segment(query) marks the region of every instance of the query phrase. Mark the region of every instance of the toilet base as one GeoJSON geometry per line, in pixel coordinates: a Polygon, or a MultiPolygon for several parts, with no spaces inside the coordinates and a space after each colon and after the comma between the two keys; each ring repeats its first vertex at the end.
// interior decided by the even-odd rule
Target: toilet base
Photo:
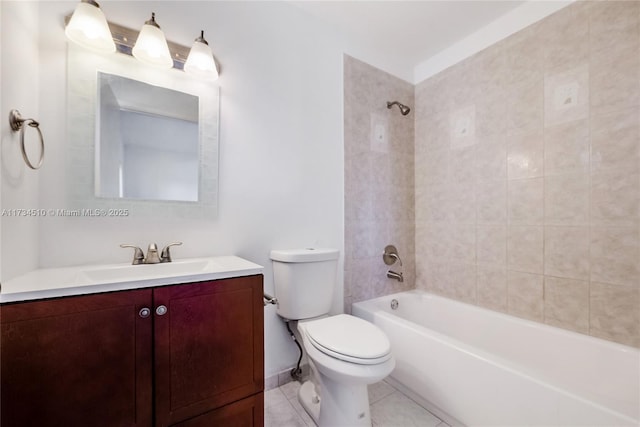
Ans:
{"type": "Polygon", "coordinates": [[[298,392],[298,399],[301,404],[305,410],[311,417],[317,426],[319,422],[320,405],[320,401],[319,397],[315,391],[315,386],[311,381],[307,381],[303,383],[298,392]]]}
{"type": "Polygon", "coordinates": [[[371,421],[367,385],[350,385],[340,384],[325,380],[322,385],[322,396],[317,396],[315,384],[311,381],[306,381],[299,390],[298,399],[305,410],[319,427],[371,427],[371,421]]]}

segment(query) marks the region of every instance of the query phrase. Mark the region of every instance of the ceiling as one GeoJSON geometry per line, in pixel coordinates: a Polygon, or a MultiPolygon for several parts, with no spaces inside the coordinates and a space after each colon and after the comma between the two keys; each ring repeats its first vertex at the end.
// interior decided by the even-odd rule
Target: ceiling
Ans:
{"type": "Polygon", "coordinates": [[[380,55],[400,62],[409,67],[415,66],[495,20],[525,2],[521,0],[486,1],[482,0],[468,1],[449,0],[431,1],[292,1],[291,3],[313,15],[347,37],[366,49],[377,51],[380,55]]]}

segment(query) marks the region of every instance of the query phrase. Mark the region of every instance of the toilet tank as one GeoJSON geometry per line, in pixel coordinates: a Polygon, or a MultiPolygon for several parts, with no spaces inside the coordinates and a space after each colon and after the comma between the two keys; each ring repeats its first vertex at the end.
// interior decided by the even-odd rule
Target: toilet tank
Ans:
{"type": "Polygon", "coordinates": [[[331,308],[336,279],[339,250],[333,249],[309,248],[305,249],[272,250],[270,254],[273,264],[275,295],[278,301],[277,308],[277,314],[284,318],[294,320],[305,319],[328,314],[331,308]]]}

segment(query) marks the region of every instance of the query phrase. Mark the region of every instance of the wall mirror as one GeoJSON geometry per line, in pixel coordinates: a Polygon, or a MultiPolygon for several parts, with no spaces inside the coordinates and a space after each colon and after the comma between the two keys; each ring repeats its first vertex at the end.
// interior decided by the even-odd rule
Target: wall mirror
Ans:
{"type": "Polygon", "coordinates": [[[199,156],[198,143],[198,97],[185,93],[112,74],[98,72],[98,102],[99,114],[96,114],[96,162],[95,166],[96,196],[101,197],[152,200],[198,201],[199,156]]]}
{"type": "Polygon", "coordinates": [[[147,214],[152,209],[154,216],[186,218],[214,218],[217,212],[219,89],[214,83],[198,80],[177,70],[154,69],[141,64],[133,58],[125,55],[100,55],[69,43],[68,47],[67,90],[67,124],[69,148],[68,167],[68,192],[73,209],[129,209],[130,215],[147,214]]]}

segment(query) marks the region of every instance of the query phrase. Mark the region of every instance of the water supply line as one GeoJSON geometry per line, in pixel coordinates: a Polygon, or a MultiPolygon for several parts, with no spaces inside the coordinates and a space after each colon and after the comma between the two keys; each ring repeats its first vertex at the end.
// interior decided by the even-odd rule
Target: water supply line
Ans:
{"type": "Polygon", "coordinates": [[[290,371],[291,377],[295,380],[301,382],[302,380],[302,370],[300,366],[303,354],[303,351],[301,346],[294,334],[289,325],[289,319],[284,319],[287,329],[291,337],[298,348],[299,352],[299,356],[296,367],[290,371]]]}
{"type": "MultiPolygon", "coordinates": [[[[303,351],[301,346],[290,327],[289,322],[291,321],[288,319],[283,319],[285,323],[287,329],[291,337],[298,348],[299,352],[298,360],[295,368],[290,371],[291,377],[295,380],[301,382],[302,380],[302,370],[300,366],[303,355],[303,351]]],[[[266,293],[263,293],[263,304],[265,307],[269,304],[277,305],[278,302],[276,297],[274,297],[266,293]]]]}

